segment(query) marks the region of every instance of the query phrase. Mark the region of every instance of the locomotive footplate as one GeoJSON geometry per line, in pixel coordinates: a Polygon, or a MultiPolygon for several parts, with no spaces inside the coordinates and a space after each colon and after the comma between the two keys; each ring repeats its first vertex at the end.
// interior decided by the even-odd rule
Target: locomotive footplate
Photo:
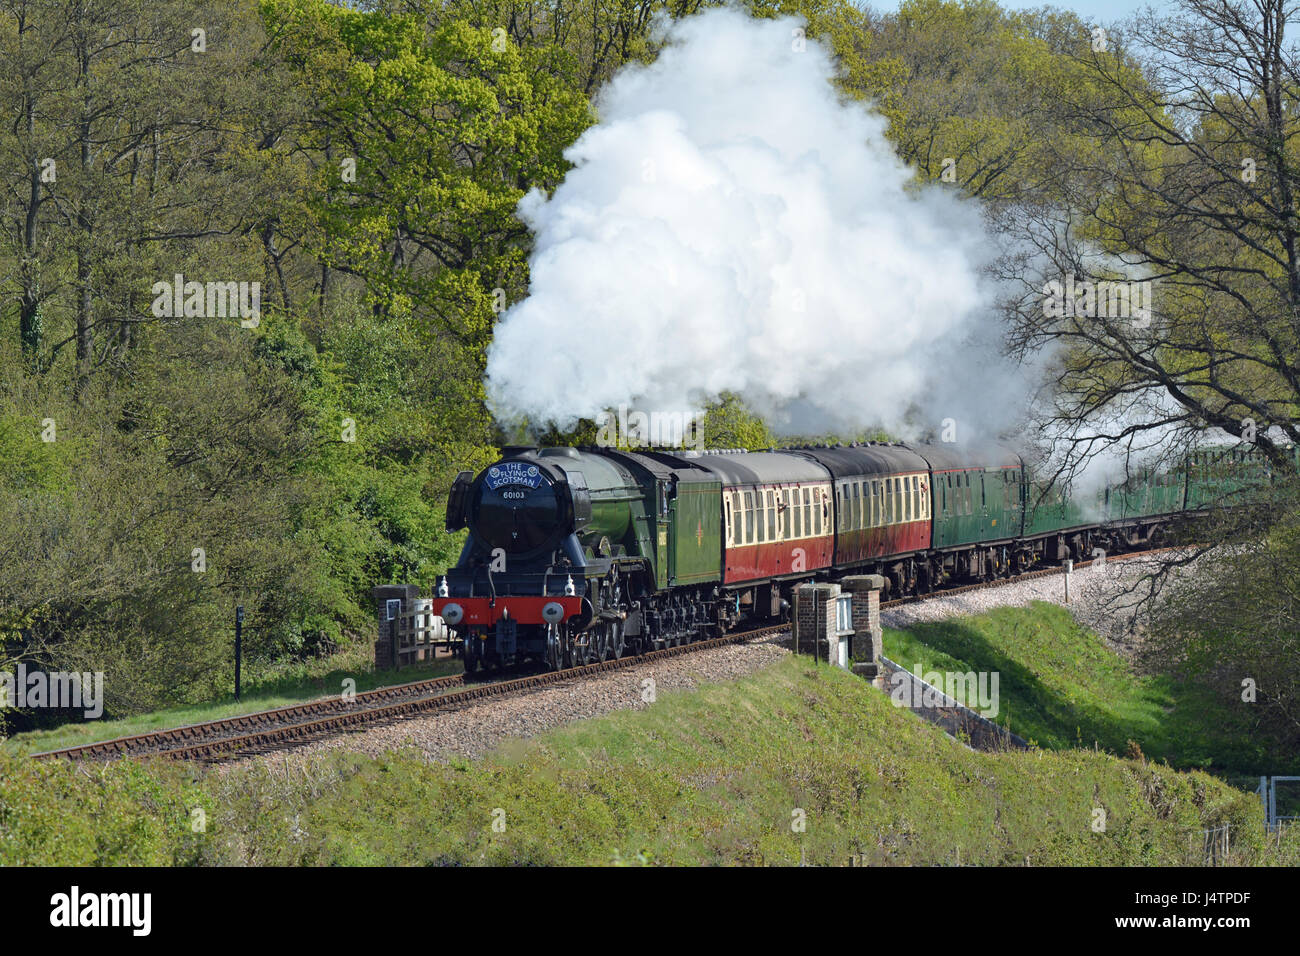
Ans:
{"type": "Polygon", "coordinates": [[[503,619],[524,625],[542,625],[556,622],[547,618],[556,612],[547,610],[548,605],[555,605],[561,612],[560,621],[582,615],[584,597],[558,596],[439,597],[432,600],[433,613],[444,618],[449,626],[473,629],[491,628],[503,619]]]}

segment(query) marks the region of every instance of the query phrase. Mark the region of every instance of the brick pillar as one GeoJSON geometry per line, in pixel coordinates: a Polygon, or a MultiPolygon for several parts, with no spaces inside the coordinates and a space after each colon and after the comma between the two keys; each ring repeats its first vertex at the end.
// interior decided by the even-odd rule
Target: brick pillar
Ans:
{"type": "Polygon", "coordinates": [[[882,575],[857,575],[844,578],[840,583],[844,590],[852,595],[852,622],[854,631],[853,656],[856,662],[853,667],[854,673],[874,682],[881,680],[882,634],[879,610],[880,592],[886,583],[882,575]]]}
{"type": "Polygon", "coordinates": [[[817,583],[800,585],[795,592],[795,606],[793,640],[795,652],[814,656],[823,661],[833,660],[837,643],[836,626],[836,600],[840,595],[840,586],[836,584],[817,583]]]}
{"type": "Polygon", "coordinates": [[[412,610],[414,601],[420,597],[420,588],[415,585],[387,585],[373,588],[372,593],[376,604],[377,638],[375,645],[375,670],[391,669],[398,666],[400,662],[396,656],[396,649],[393,645],[391,625],[387,618],[387,601],[391,599],[399,599],[403,601],[402,608],[404,613],[412,610]]]}

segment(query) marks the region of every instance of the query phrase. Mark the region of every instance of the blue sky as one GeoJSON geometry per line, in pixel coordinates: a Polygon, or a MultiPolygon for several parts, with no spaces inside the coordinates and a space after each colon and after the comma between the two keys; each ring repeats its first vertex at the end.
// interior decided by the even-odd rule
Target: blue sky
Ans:
{"type": "MultiPolygon", "coordinates": [[[[1159,0],[998,0],[1000,5],[1009,9],[1029,9],[1049,5],[1071,10],[1080,15],[1082,19],[1091,22],[1110,22],[1125,18],[1148,5],[1158,8],[1167,5],[1159,0]]],[[[897,8],[897,0],[867,0],[871,5],[879,9],[897,8]]]]}
{"type": "MultiPolygon", "coordinates": [[[[1072,10],[1086,20],[1098,22],[1109,22],[1127,17],[1148,5],[1158,8],[1165,4],[1157,2],[1146,2],[1146,0],[1068,0],[1068,2],[1054,2],[1046,4],[1072,10]]],[[[1034,8],[1045,5],[1043,0],[999,0],[1000,5],[1009,9],[1023,9],[1034,8]]]]}

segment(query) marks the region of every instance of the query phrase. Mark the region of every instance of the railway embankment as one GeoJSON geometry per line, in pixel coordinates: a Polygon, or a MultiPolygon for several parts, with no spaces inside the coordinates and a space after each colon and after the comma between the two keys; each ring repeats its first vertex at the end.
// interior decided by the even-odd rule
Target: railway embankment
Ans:
{"type": "Polygon", "coordinates": [[[1258,800],[1210,776],[1088,750],[976,753],[899,707],[848,672],[774,650],[774,661],[745,675],[672,689],[661,682],[653,702],[556,727],[535,737],[504,739],[478,756],[438,759],[415,743],[376,756],[342,751],[289,754],[206,770],[187,764],[124,761],[93,768],[57,761],[31,762],[0,753],[0,863],[484,863],[959,864],[1165,864],[1202,862],[1203,830],[1229,826],[1233,862],[1257,864],[1300,861],[1296,845],[1266,836],[1258,800]]]}

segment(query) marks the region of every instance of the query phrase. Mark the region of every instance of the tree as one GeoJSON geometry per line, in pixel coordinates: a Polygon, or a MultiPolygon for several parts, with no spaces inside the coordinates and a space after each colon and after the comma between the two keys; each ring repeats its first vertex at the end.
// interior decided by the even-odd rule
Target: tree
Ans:
{"type": "MultiPolygon", "coordinates": [[[[844,70],[842,85],[849,94],[869,100],[889,122],[889,136],[903,161],[917,169],[919,178],[952,183],[970,195],[998,204],[1030,201],[1052,193],[1051,162],[1056,154],[1090,149],[1092,136],[1085,127],[1067,122],[1052,108],[1051,90],[1069,86],[1085,103],[1095,94],[1074,58],[1093,44],[1091,32],[1074,14],[1045,10],[1033,13],[1010,13],[991,0],[905,0],[896,14],[840,13],[826,22],[844,70]]],[[[1141,85],[1141,75],[1129,72],[1124,80],[1141,85]]]]}
{"type": "Polygon", "coordinates": [[[1285,574],[1295,561],[1296,442],[1300,435],[1300,287],[1296,88],[1300,60],[1288,32],[1296,7],[1285,0],[1181,0],[1174,15],[1141,14],[1123,31],[1112,31],[1105,52],[1077,46],[1067,52],[1087,82],[1047,84],[1041,91],[1063,125],[1091,131],[1095,141],[1087,150],[1052,149],[1049,199],[1004,210],[1002,226],[1020,245],[1005,261],[1003,278],[1017,289],[1009,304],[1014,346],[1026,357],[1047,354],[1051,395],[1043,404],[1043,436],[1056,448],[1057,476],[1080,480],[1102,457],[1118,467],[1121,480],[1141,468],[1178,467],[1189,449],[1209,438],[1263,459],[1263,483],[1225,483],[1214,511],[1193,533],[1206,546],[1168,556],[1143,581],[1154,662],[1220,688],[1225,674],[1257,679],[1275,727],[1292,723],[1300,709],[1300,684],[1281,666],[1294,642],[1294,590],[1285,574]],[[1192,564],[1190,581],[1173,584],[1171,571],[1192,564]]]}
{"type": "Polygon", "coordinates": [[[1255,445],[1279,473],[1293,473],[1294,461],[1282,443],[1300,439],[1295,421],[1300,403],[1300,262],[1297,258],[1295,112],[1289,105],[1297,62],[1285,43],[1288,6],[1277,0],[1261,5],[1185,0],[1180,17],[1137,21],[1144,48],[1120,47],[1116,55],[1075,54],[1104,100],[1082,101],[1068,85],[1053,91],[1066,119],[1095,129],[1098,146],[1083,153],[1057,154],[1052,164],[1061,201],[1018,211],[1030,224],[1022,233],[1028,250],[1010,260],[1008,273],[1023,276],[1013,307],[1017,346],[1029,353],[1051,345],[1059,350],[1059,392],[1051,421],[1082,454],[1097,443],[1091,433],[1102,420],[1115,423],[1106,435],[1114,440],[1176,442],[1212,426],[1255,445]],[[1044,284],[1053,279],[1083,290],[1070,308],[1044,284]],[[1084,282],[1148,282],[1155,302],[1143,301],[1144,287],[1091,289],[1084,282]],[[1128,82],[1135,65],[1151,78],[1151,89],[1128,82]]]}

